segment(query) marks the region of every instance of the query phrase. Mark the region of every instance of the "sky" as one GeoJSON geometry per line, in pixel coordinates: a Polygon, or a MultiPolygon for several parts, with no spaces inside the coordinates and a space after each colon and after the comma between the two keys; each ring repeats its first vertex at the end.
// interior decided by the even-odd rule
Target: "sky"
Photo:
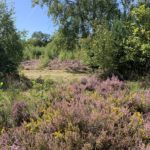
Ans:
{"type": "Polygon", "coordinates": [[[15,20],[16,28],[20,31],[24,31],[22,30],[28,31],[28,33],[27,37],[31,37],[32,33],[36,31],[43,31],[41,32],[46,33],[52,35],[57,29],[56,25],[53,22],[51,18],[47,16],[47,8],[42,8],[39,6],[32,7],[32,0],[6,0],[8,5],[11,6],[11,5],[14,6],[15,12],[15,20]]]}

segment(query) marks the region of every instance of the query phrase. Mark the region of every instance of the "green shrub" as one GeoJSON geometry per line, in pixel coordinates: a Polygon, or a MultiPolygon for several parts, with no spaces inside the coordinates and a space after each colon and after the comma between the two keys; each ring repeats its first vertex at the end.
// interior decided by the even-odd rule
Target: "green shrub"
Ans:
{"type": "Polygon", "coordinates": [[[0,2],[0,59],[1,57],[0,66],[0,72],[8,73],[16,71],[17,68],[22,58],[22,46],[19,35],[18,34],[14,25],[14,20],[13,22],[12,15],[13,15],[12,11],[8,10],[5,5],[4,3],[0,2]]]}
{"type": "Polygon", "coordinates": [[[132,19],[127,27],[130,33],[127,39],[124,47],[125,49],[124,64],[125,69],[133,72],[136,74],[142,75],[148,72],[150,67],[150,22],[150,8],[149,8],[144,5],[142,5],[137,8],[134,8],[131,12],[131,19],[132,19]]]}
{"type": "Polygon", "coordinates": [[[149,8],[144,5],[140,5],[140,6],[133,8],[129,14],[129,16],[128,21],[118,20],[114,20],[112,28],[113,43],[114,51],[112,55],[112,59],[113,69],[120,73],[125,79],[131,79],[140,78],[138,77],[142,75],[142,76],[147,74],[150,70],[149,71],[150,65],[150,23],[149,25],[150,19],[150,8],[149,8]]]}
{"type": "Polygon", "coordinates": [[[122,74],[124,78],[133,78],[138,77],[141,75],[145,75],[149,72],[150,64],[149,59],[150,61],[150,23],[149,25],[150,19],[150,8],[146,7],[145,5],[141,5],[136,8],[133,8],[130,13],[128,21],[118,20],[114,20],[112,28],[113,42],[113,46],[115,50],[112,56],[114,66],[115,66],[114,70],[116,70],[121,74],[122,74]]]}
{"type": "Polygon", "coordinates": [[[75,55],[76,51],[61,51],[58,57],[61,61],[67,60],[70,59],[75,59],[75,55]]]}
{"type": "Polygon", "coordinates": [[[44,53],[42,57],[42,61],[44,66],[46,66],[49,61],[49,60],[57,58],[61,60],[73,59],[81,57],[80,56],[79,51],[75,49],[68,49],[67,45],[67,41],[65,37],[64,36],[61,31],[58,31],[53,37],[51,41],[45,48],[44,53]]]}
{"type": "Polygon", "coordinates": [[[106,72],[111,74],[115,73],[121,77],[126,78],[124,79],[131,77],[129,78],[137,77],[140,75],[146,75],[150,70],[150,23],[149,25],[150,19],[150,8],[145,6],[146,5],[141,5],[132,9],[128,16],[128,21],[121,20],[114,20],[112,23],[112,27],[109,29],[106,25],[102,25],[96,26],[95,31],[94,29],[95,33],[92,36],[82,40],[81,45],[82,50],[86,52],[85,59],[86,62],[93,68],[101,68],[106,74],[106,72]]]}
{"type": "Polygon", "coordinates": [[[112,34],[108,29],[101,25],[95,28],[95,34],[88,38],[81,41],[81,45],[82,49],[85,53],[85,58],[84,56],[85,61],[90,67],[94,69],[95,68],[101,68],[105,70],[109,69],[113,67],[112,58],[113,50],[114,52],[113,45],[112,34]]]}
{"type": "Polygon", "coordinates": [[[25,48],[23,52],[23,55],[25,60],[34,59],[39,59],[44,53],[45,48],[43,47],[35,46],[31,45],[27,45],[26,47],[25,45],[25,48]]]}

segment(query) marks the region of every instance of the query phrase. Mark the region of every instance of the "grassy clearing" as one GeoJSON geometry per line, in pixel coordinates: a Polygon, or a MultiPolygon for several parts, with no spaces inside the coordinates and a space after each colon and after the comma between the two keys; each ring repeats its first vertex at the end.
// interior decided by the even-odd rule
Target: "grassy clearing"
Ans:
{"type": "Polygon", "coordinates": [[[64,70],[22,70],[21,73],[22,74],[28,78],[31,79],[35,79],[39,78],[46,79],[50,79],[56,81],[68,81],[81,80],[79,79],[83,78],[87,76],[87,74],[81,73],[74,73],[68,72],[64,70]]]}

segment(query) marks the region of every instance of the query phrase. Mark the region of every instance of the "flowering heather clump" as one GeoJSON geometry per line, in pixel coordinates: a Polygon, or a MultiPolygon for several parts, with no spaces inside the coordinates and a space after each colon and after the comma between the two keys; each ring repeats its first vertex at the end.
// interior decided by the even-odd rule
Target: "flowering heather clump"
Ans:
{"type": "Polygon", "coordinates": [[[142,129],[143,127],[139,121],[143,119],[139,116],[138,120],[132,124],[132,118],[135,117],[131,115],[128,109],[124,108],[120,108],[112,107],[109,103],[105,103],[104,100],[91,100],[86,97],[84,98],[76,99],[71,102],[63,102],[56,104],[55,108],[56,108],[60,111],[60,115],[56,118],[50,123],[50,128],[54,128],[53,132],[52,129],[48,134],[56,136],[65,147],[65,148],[70,149],[74,148],[77,149],[81,149],[86,148],[84,147],[88,145],[96,149],[125,149],[135,147],[141,141],[137,141],[140,139],[140,135],[138,135],[138,130],[142,129]],[[138,126],[137,130],[133,129],[138,126]],[[132,130],[132,135],[129,134],[132,130]]]}
{"type": "Polygon", "coordinates": [[[26,103],[24,102],[17,102],[13,105],[12,112],[12,116],[16,125],[19,126],[25,121],[29,121],[29,118],[30,116],[28,112],[26,103]]]}
{"type": "Polygon", "coordinates": [[[113,76],[112,78],[107,79],[107,80],[102,82],[99,87],[99,90],[100,94],[105,95],[103,96],[107,96],[111,94],[114,94],[115,91],[120,91],[124,89],[125,87],[125,86],[124,82],[120,81],[119,80],[117,77],[113,76]]]}
{"type": "Polygon", "coordinates": [[[32,134],[25,129],[26,128],[20,127],[18,128],[19,127],[16,128],[12,130],[12,129],[8,131],[1,136],[0,137],[0,149],[3,150],[25,150],[29,149],[30,150],[34,149],[35,142],[33,134],[32,134]]]}
{"type": "Polygon", "coordinates": [[[81,84],[84,85],[86,85],[88,81],[86,78],[82,78],[81,80],[81,84]]]}
{"type": "Polygon", "coordinates": [[[90,91],[95,91],[99,83],[99,80],[95,77],[94,76],[92,77],[88,80],[88,82],[85,87],[85,90],[90,91]]]}
{"type": "Polygon", "coordinates": [[[17,127],[4,132],[0,137],[0,149],[4,150],[8,147],[15,148],[21,150],[27,149],[58,150],[62,149],[69,150],[126,150],[130,149],[135,150],[149,150],[150,137],[149,96],[149,91],[144,91],[136,93],[130,92],[124,82],[120,81],[115,77],[102,81],[95,77],[90,77],[92,78],[82,79],[80,83],[75,83],[65,86],[57,86],[55,90],[50,92],[50,98],[51,104],[42,110],[42,114],[29,122],[22,124],[22,122],[26,120],[27,107],[25,103],[19,102],[13,105],[13,113],[18,115],[13,115],[17,123],[18,118],[22,118],[17,127]]]}
{"type": "Polygon", "coordinates": [[[129,108],[130,107],[133,111],[137,111],[142,113],[146,113],[150,111],[150,91],[148,90],[149,91],[145,90],[147,91],[140,91],[137,93],[129,94],[131,95],[127,97],[128,99],[126,102],[129,108]]]}
{"type": "Polygon", "coordinates": [[[11,135],[14,139],[8,139],[7,145],[9,143],[15,144],[11,141],[14,140],[17,144],[14,146],[20,146],[24,147],[24,143],[28,142],[28,146],[31,145],[31,142],[36,144],[34,146],[32,145],[31,149],[40,147],[47,146],[46,149],[52,149],[52,148],[57,150],[61,148],[68,149],[66,150],[73,149],[84,149],[88,147],[93,147],[93,149],[120,149],[135,148],[140,142],[140,134],[138,133],[143,128],[139,120],[143,118],[137,118],[138,120],[132,124],[134,115],[131,115],[128,109],[124,108],[118,108],[114,107],[107,103],[103,100],[92,100],[86,97],[82,98],[78,99],[75,99],[71,102],[64,101],[56,103],[53,107],[56,111],[57,109],[58,113],[50,122],[44,122],[40,126],[38,132],[33,136],[33,133],[28,131],[25,134],[24,130],[20,129],[20,131],[14,131],[11,135]],[[32,140],[28,141],[27,136],[32,136],[32,140]],[[136,128],[136,130],[133,129],[136,128]]]}
{"type": "Polygon", "coordinates": [[[147,139],[145,140],[150,140],[150,112],[149,112],[145,114],[144,117],[144,128],[146,132],[145,138],[147,139]]]}
{"type": "Polygon", "coordinates": [[[90,91],[96,91],[101,95],[105,97],[107,96],[107,97],[111,95],[118,96],[116,95],[120,93],[119,92],[125,89],[125,87],[126,87],[124,82],[123,81],[119,81],[119,79],[117,77],[113,76],[112,78],[108,78],[106,81],[102,81],[97,78],[93,76],[94,77],[92,77],[89,79],[85,79],[85,78],[81,80],[81,85],[77,85],[79,86],[83,85],[81,86],[84,87],[85,90],[90,91]]]}
{"type": "Polygon", "coordinates": [[[53,70],[65,70],[79,72],[84,72],[88,70],[88,67],[80,62],[79,60],[67,60],[61,61],[57,59],[53,59],[55,60],[51,60],[48,65],[48,69],[53,70]]]}
{"type": "Polygon", "coordinates": [[[145,107],[147,107],[147,111],[149,111],[150,109],[150,90],[146,91],[144,96],[145,96],[144,100],[145,98],[145,107]]]}

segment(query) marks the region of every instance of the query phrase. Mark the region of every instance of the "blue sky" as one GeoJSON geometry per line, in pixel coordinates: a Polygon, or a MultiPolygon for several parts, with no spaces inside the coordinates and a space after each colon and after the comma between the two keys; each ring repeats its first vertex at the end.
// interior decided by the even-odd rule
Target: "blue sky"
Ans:
{"type": "Polygon", "coordinates": [[[44,8],[43,9],[39,6],[32,7],[32,0],[6,0],[9,6],[12,5],[14,6],[15,10],[15,21],[17,29],[21,31],[25,30],[29,32],[28,37],[30,37],[33,32],[36,31],[41,31],[45,33],[47,33],[51,35],[55,32],[57,28],[54,24],[52,20],[52,19],[47,16],[47,10],[48,9],[44,8]]]}

